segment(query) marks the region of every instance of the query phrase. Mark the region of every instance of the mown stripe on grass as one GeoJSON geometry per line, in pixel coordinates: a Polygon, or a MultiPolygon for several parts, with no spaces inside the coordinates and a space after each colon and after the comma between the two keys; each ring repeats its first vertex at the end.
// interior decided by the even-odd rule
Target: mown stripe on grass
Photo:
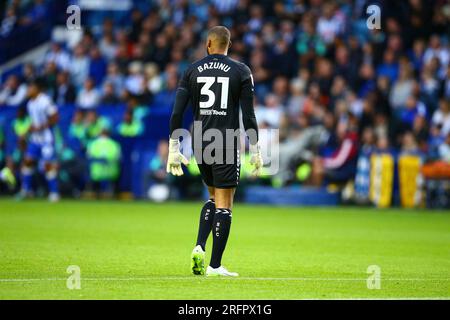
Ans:
{"type": "MultiPolygon", "coordinates": [[[[180,277],[162,276],[160,277],[129,277],[125,278],[117,277],[81,277],[81,281],[183,281],[205,279],[212,279],[207,277],[200,277],[190,276],[180,277]]],[[[283,277],[285,278],[277,277],[220,277],[220,279],[224,279],[236,281],[236,280],[253,281],[344,281],[367,281],[367,278],[315,278],[293,277],[283,277]]],[[[66,281],[68,278],[2,278],[0,282],[33,282],[56,281],[66,281]]],[[[446,281],[450,281],[450,278],[382,278],[381,281],[418,282],[446,281]]]]}

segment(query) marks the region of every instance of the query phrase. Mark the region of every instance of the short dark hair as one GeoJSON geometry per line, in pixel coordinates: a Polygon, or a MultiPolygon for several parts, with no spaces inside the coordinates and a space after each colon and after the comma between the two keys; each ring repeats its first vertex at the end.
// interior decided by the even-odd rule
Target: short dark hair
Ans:
{"type": "Polygon", "coordinates": [[[45,78],[41,77],[38,77],[30,81],[29,85],[31,85],[35,86],[41,91],[45,90],[47,87],[47,82],[45,78]]]}
{"type": "Polygon", "coordinates": [[[220,48],[227,48],[230,42],[231,34],[229,30],[226,27],[222,26],[215,26],[208,31],[208,38],[212,38],[210,39],[215,42],[220,48]]]}

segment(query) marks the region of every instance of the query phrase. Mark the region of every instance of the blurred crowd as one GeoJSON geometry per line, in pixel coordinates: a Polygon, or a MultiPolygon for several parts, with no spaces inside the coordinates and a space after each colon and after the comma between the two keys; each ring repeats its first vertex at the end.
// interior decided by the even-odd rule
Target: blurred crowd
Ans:
{"type": "MultiPolygon", "coordinates": [[[[418,154],[429,160],[442,160],[450,164],[450,42],[450,4],[444,0],[367,1],[363,0],[293,0],[271,1],[227,0],[161,0],[157,1],[141,1],[141,6],[130,11],[129,25],[119,26],[111,19],[106,18],[99,27],[85,29],[75,45],[53,42],[41,65],[26,64],[21,75],[11,75],[0,87],[0,105],[19,106],[26,100],[26,82],[40,74],[46,78],[49,91],[58,105],[75,104],[80,110],[95,110],[98,106],[123,104],[140,105],[142,109],[156,107],[171,108],[179,78],[189,63],[206,55],[204,41],[207,30],[215,25],[225,25],[231,30],[232,40],[230,56],[248,64],[252,71],[255,83],[255,104],[257,120],[261,128],[280,129],[281,171],[275,178],[275,184],[284,185],[297,178],[293,164],[309,163],[312,171],[309,183],[319,185],[325,181],[346,181],[355,175],[358,155],[362,147],[418,154]],[[377,4],[381,9],[381,28],[371,30],[366,26],[368,4],[377,4]]],[[[13,22],[20,1],[9,1],[2,20],[2,32],[13,22]]],[[[46,0],[34,0],[21,21],[39,17],[46,0]]],[[[128,122],[135,118],[136,108],[130,107],[126,115],[128,122]]]]}
{"type": "Polygon", "coordinates": [[[0,2],[0,12],[2,13],[0,25],[0,38],[8,38],[17,28],[34,24],[42,21],[48,17],[48,12],[49,2],[45,0],[8,0],[0,2]]]}

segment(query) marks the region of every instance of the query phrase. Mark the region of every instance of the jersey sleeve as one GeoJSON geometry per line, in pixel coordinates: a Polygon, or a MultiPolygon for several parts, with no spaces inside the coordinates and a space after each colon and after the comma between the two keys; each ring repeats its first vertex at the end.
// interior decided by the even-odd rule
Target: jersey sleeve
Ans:
{"type": "Polygon", "coordinates": [[[244,97],[250,97],[250,95],[253,99],[254,91],[254,84],[253,77],[251,71],[247,65],[242,64],[241,73],[241,98],[244,97]]]}
{"type": "Polygon", "coordinates": [[[178,89],[182,89],[189,92],[189,82],[190,68],[189,68],[185,70],[180,80],[178,85],[178,89]]]}
{"type": "Polygon", "coordinates": [[[241,73],[241,87],[240,102],[242,113],[242,117],[244,128],[249,138],[250,144],[255,145],[258,141],[258,127],[254,111],[254,86],[253,77],[249,68],[245,65],[243,65],[241,73]]]}
{"type": "Polygon", "coordinates": [[[173,132],[177,129],[181,128],[182,126],[183,115],[186,108],[188,104],[190,95],[189,94],[189,67],[184,73],[179,83],[176,93],[175,101],[172,113],[170,120],[170,136],[172,137],[173,132]]]}

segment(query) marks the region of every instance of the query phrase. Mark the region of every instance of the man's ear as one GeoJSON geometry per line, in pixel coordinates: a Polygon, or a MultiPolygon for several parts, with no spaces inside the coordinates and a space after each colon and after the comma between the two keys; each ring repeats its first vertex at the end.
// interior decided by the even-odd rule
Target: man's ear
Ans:
{"type": "Polygon", "coordinates": [[[208,39],[206,44],[206,48],[207,54],[211,54],[208,52],[210,52],[211,42],[211,41],[212,40],[208,39]]]}
{"type": "Polygon", "coordinates": [[[228,48],[231,48],[232,44],[231,40],[230,39],[228,46],[228,48]]]}

